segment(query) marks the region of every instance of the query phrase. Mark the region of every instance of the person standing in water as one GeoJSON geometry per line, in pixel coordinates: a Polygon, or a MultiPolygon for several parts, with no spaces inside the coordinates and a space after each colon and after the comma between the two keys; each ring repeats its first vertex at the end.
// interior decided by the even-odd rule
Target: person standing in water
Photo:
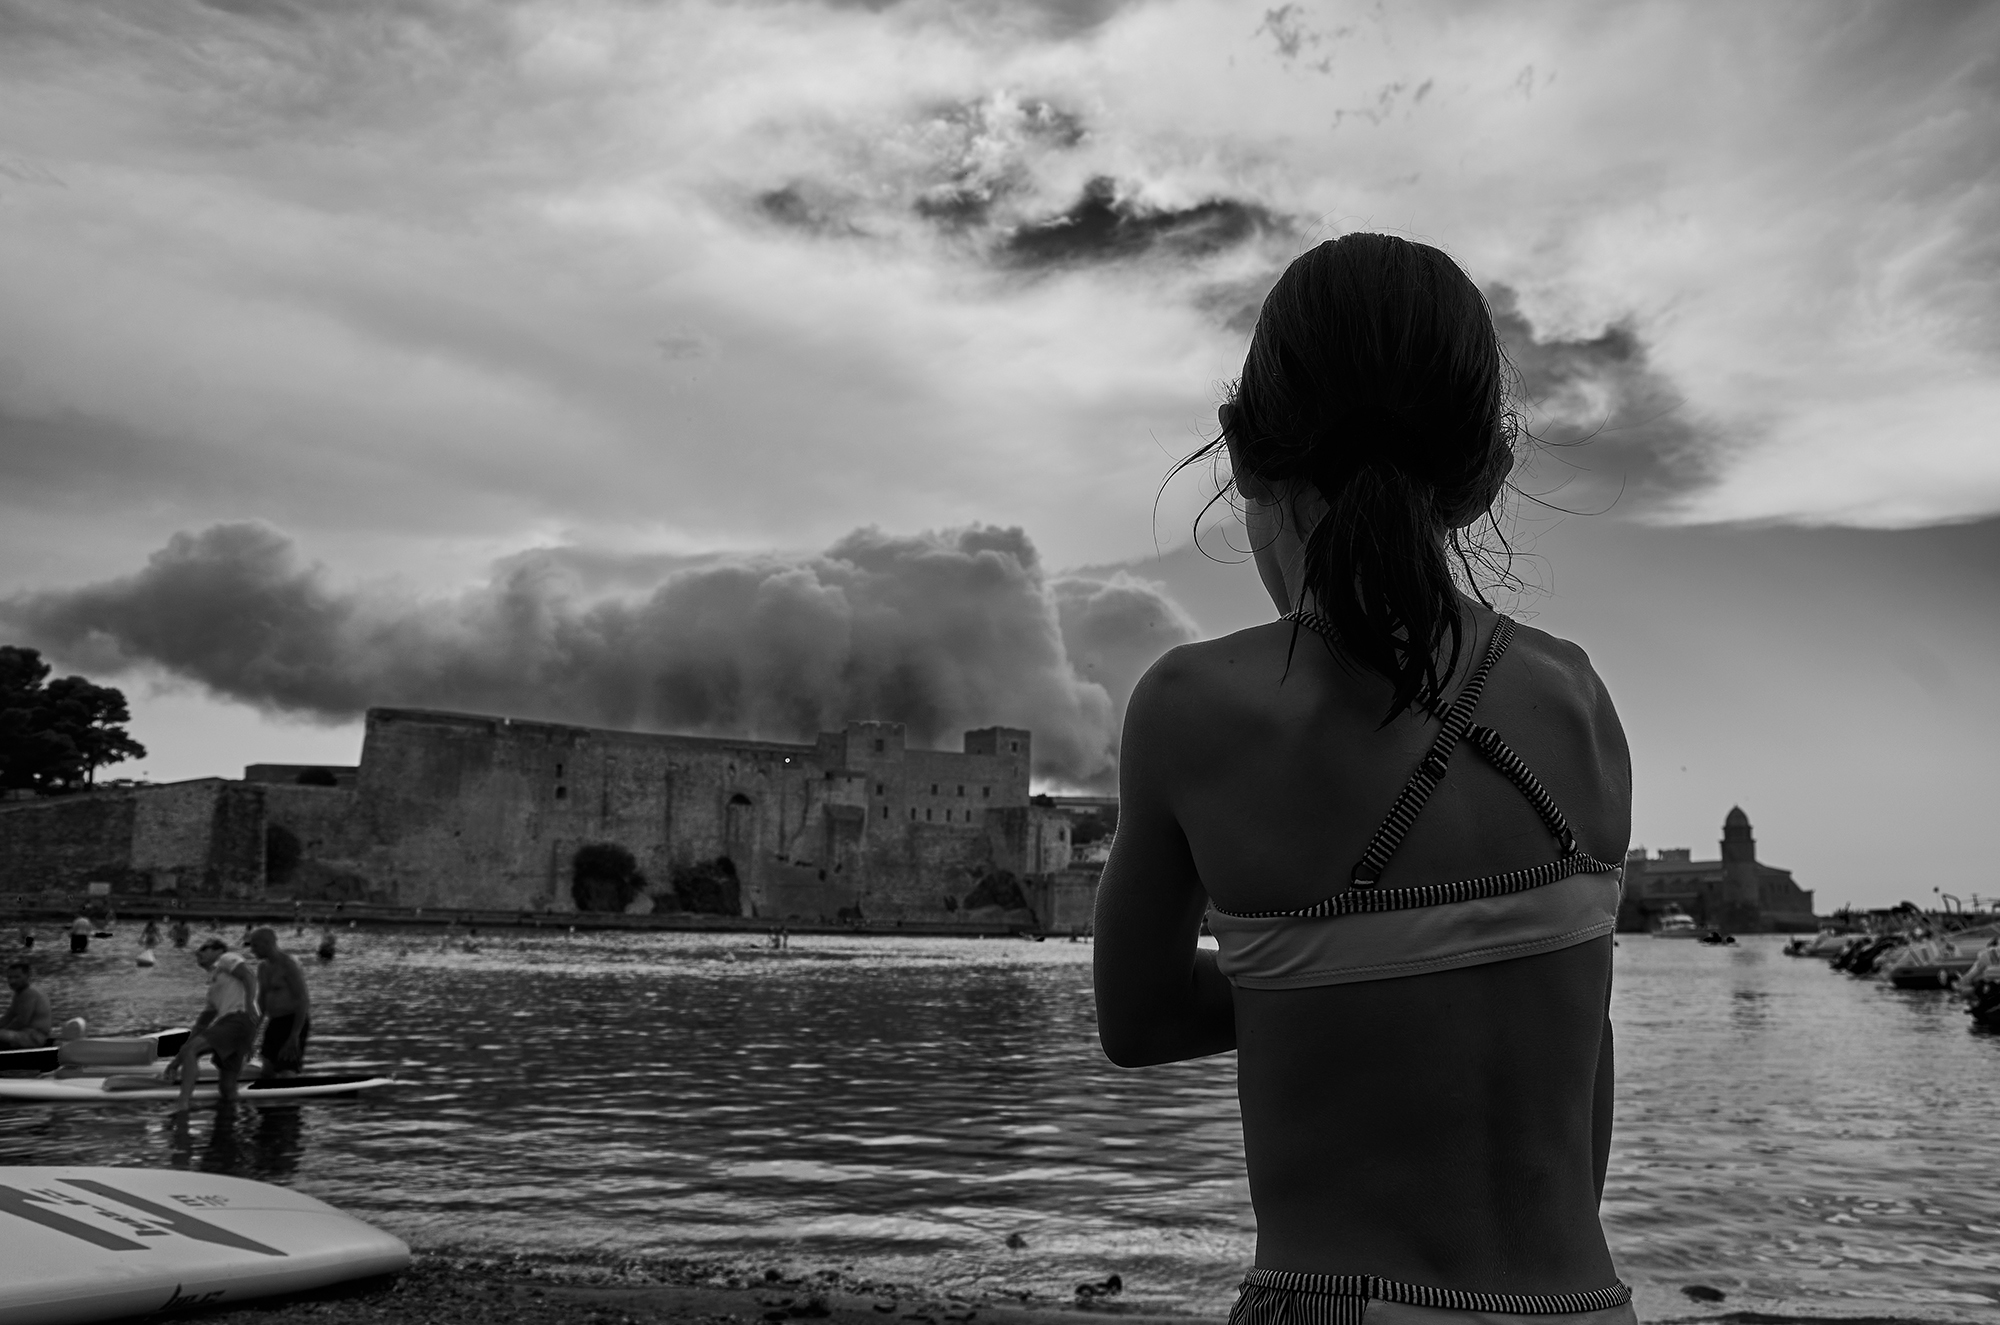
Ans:
{"type": "Polygon", "coordinates": [[[1395,237],[1353,233],[1296,259],[1266,298],[1216,442],[1189,460],[1226,453],[1260,579],[1281,620],[1168,652],[1132,693],[1120,751],[1121,822],[1097,895],[1095,974],[1101,1041],[1111,1060],[1129,1068],[1235,1051],[1248,1173],[1258,1228],[1256,1257],[1231,1318],[1235,1325],[1489,1325],[1566,1317],[1564,1325],[1634,1325],[1598,1217],[1612,1126],[1611,940],[1629,829],[1630,775],[1626,743],[1608,693],[1580,648],[1499,615],[1475,592],[1469,529],[1488,518],[1516,459],[1506,363],[1482,294],[1444,252],[1395,237]],[[1218,950],[1196,945],[1204,916],[1218,950]]]}
{"type": "Polygon", "coordinates": [[[179,1114],[188,1112],[199,1077],[198,1060],[203,1054],[211,1054],[217,1070],[222,1105],[236,1103],[238,1078],[256,1039],[259,1012],[256,968],[217,937],[200,944],[195,959],[210,976],[204,1006],[179,1054],[167,1068],[167,1082],[180,1084],[181,1096],[170,1112],[179,1114]]]}
{"type": "Polygon", "coordinates": [[[149,919],[142,932],[140,943],[143,949],[151,949],[158,946],[160,939],[160,931],[157,919],[149,919]]]}
{"type": "Polygon", "coordinates": [[[70,928],[70,941],[72,954],[87,954],[94,927],[88,916],[80,915],[75,918],[70,928]]]}
{"type": "Polygon", "coordinates": [[[298,1076],[310,1030],[310,1000],[303,971],[296,959],[279,946],[277,935],[269,926],[253,930],[248,944],[257,961],[260,1005],[267,1019],[262,1038],[261,1053],[266,1073],[273,1076],[298,1076]]]}
{"type": "Polygon", "coordinates": [[[53,1024],[52,1006],[45,993],[33,986],[33,965],[25,959],[8,963],[5,976],[12,995],[5,1017],[0,1019],[0,1049],[41,1048],[50,1042],[53,1024]]]}

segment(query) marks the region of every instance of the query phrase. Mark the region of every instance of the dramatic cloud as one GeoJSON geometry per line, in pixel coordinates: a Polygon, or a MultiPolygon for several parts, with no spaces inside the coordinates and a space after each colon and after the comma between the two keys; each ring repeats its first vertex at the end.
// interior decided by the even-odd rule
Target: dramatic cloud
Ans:
{"type": "MultiPolygon", "coordinates": [[[[1057,564],[1118,561],[1151,545],[1155,481],[1207,423],[1261,290],[1304,244],[1354,228],[1389,229],[1445,245],[1488,287],[1510,289],[1521,343],[1562,347],[1563,434],[1605,426],[1572,460],[1647,518],[1922,523],[2000,510],[2000,193],[2000,11],[1986,5],[1524,6],[1152,3],[559,3],[356,5],[0,0],[0,246],[22,260],[0,265],[0,402],[10,484],[0,492],[0,560],[22,584],[98,576],[177,529],[252,516],[279,521],[358,570],[435,566],[439,588],[527,538],[671,549],[823,544],[861,523],[908,529],[991,520],[1033,528],[1057,564]]],[[[1178,523],[1200,496],[1174,490],[1164,514],[1178,523]]]]}
{"type": "Polygon", "coordinates": [[[342,589],[269,525],[235,524],[177,536],[137,574],[72,591],[37,593],[0,601],[0,618],[24,639],[99,671],[159,668],[236,701],[339,722],[375,705],[429,706],[625,728],[801,740],[855,717],[904,721],[915,744],[949,745],[967,728],[1003,722],[1034,731],[1037,776],[1073,785],[1109,785],[1123,704],[1140,672],[1166,649],[1195,637],[1191,621],[1157,587],[1123,574],[1107,582],[1046,579],[1034,548],[1020,530],[981,527],[906,538],[858,530],[817,556],[627,560],[556,548],[508,557],[484,585],[448,599],[422,599],[388,588],[342,589]]]}

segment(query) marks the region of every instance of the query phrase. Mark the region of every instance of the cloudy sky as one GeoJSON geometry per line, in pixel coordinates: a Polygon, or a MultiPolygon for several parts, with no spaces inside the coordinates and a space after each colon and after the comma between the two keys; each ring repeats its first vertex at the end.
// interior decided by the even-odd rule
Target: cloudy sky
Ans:
{"type": "Polygon", "coordinates": [[[1398,5],[995,0],[309,4],[275,0],[0,0],[0,637],[127,688],[152,778],[237,772],[249,760],[354,760],[365,706],[401,702],[664,729],[796,736],[848,714],[898,716],[935,744],[989,721],[1031,724],[1047,784],[1104,785],[1130,680],[1171,643],[1269,618],[1225,521],[1189,549],[1206,475],[1160,480],[1205,434],[1267,284],[1305,246],[1359,228],[1440,244],[1485,286],[1551,443],[1518,477],[1519,613],[1590,648],[1625,712],[1638,768],[1637,841],[1708,853],[1730,804],[1750,812],[1764,852],[1831,904],[2000,891],[1984,834],[2000,711],[2000,8],[1984,4],[1398,5]]]}

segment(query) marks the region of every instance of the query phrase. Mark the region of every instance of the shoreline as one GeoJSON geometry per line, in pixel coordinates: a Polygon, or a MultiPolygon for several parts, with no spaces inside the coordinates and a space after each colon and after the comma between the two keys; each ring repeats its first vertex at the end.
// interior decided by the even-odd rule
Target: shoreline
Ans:
{"type": "MultiPolygon", "coordinates": [[[[326,1289],[172,1313],[174,1321],[233,1322],[237,1325],[431,1325],[724,1325],[789,1325],[796,1321],[832,1325],[1089,1325],[1113,1320],[1122,1325],[1222,1325],[1224,1314],[1168,1311],[1111,1297],[1071,1303],[982,1297],[857,1280],[829,1271],[803,1276],[696,1262],[593,1264],[523,1255],[495,1257],[420,1250],[405,1274],[332,1286],[326,1289]]],[[[1698,1311],[1649,1318],[1645,1325],[1947,1325],[1946,1318],[1868,1314],[1836,1315],[1748,1310],[1698,1311]]]]}
{"type": "Polygon", "coordinates": [[[1085,1304],[981,1296],[869,1281],[831,1271],[794,1275],[771,1269],[754,1271],[735,1264],[686,1261],[595,1263],[532,1255],[484,1256],[441,1251],[414,1251],[410,1270],[400,1275],[347,1283],[320,1290],[173,1313],[172,1320],[274,1325],[311,1321],[326,1325],[564,1325],[581,1320],[600,1325],[784,1325],[794,1321],[847,1325],[1079,1325],[1110,1319],[1125,1325],[1183,1325],[1222,1320],[1222,1316],[1172,1312],[1109,1297],[1085,1304]]]}
{"type": "MultiPolygon", "coordinates": [[[[475,928],[494,931],[674,933],[768,936],[777,933],[800,935],[1053,939],[1088,939],[1087,930],[1044,929],[1025,919],[830,922],[678,912],[627,913],[566,911],[530,911],[452,907],[398,907],[347,902],[338,909],[319,901],[295,908],[286,900],[173,899],[166,896],[114,896],[88,899],[90,910],[109,900],[122,927],[135,927],[156,916],[178,916],[196,925],[262,924],[281,930],[288,924],[312,932],[331,927],[338,936],[349,924],[366,930],[405,928],[440,930],[475,928]]],[[[31,898],[0,895],[0,931],[23,925],[65,927],[80,913],[75,906],[31,898]]]]}

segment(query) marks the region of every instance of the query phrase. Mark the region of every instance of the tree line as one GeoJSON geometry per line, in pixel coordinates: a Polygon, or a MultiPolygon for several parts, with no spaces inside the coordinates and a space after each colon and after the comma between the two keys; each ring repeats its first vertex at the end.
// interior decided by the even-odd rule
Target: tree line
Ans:
{"type": "Polygon", "coordinates": [[[50,680],[51,667],[36,649],[0,645],[0,791],[28,791],[45,795],[82,790],[94,785],[97,769],[128,759],[145,758],[147,751],[124,729],[131,717],[123,692],[74,675],[50,680]]]}

